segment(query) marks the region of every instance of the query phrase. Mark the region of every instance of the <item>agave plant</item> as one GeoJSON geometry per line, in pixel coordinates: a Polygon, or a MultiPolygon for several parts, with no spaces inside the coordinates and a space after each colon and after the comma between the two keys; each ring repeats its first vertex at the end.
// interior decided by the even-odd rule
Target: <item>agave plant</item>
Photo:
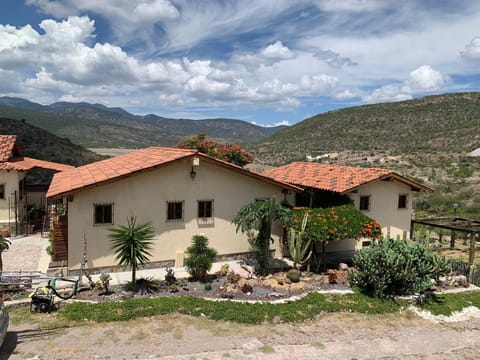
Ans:
{"type": "Polygon", "coordinates": [[[311,243],[311,238],[307,239],[303,239],[302,237],[305,230],[308,219],[308,213],[305,213],[303,217],[301,227],[299,231],[292,228],[289,229],[288,238],[288,245],[290,254],[294,263],[293,267],[296,268],[298,264],[303,264],[307,262],[310,258],[312,254],[311,243]]]}

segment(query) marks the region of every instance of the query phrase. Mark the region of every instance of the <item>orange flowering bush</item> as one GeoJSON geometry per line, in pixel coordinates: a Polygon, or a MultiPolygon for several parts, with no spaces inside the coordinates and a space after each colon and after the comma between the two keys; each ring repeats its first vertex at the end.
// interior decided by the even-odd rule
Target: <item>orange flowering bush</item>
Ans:
{"type": "Polygon", "coordinates": [[[343,205],[343,206],[324,208],[293,208],[292,217],[294,228],[298,230],[305,212],[309,214],[307,225],[303,236],[307,239],[314,241],[333,241],[345,239],[358,239],[363,237],[374,239],[379,239],[382,235],[381,225],[377,222],[356,209],[353,205],[343,205]]]}
{"type": "Polygon", "coordinates": [[[197,150],[212,157],[232,163],[242,167],[252,162],[253,160],[253,155],[241,149],[239,145],[235,144],[221,144],[211,140],[206,140],[206,134],[201,131],[198,135],[186,138],[179,142],[177,146],[178,148],[193,149],[197,150]]]}

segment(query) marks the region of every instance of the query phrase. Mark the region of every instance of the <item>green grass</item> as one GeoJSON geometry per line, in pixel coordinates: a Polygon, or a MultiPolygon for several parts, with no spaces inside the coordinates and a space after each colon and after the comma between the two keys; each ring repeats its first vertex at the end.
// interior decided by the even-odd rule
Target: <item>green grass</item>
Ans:
{"type": "Polygon", "coordinates": [[[429,311],[434,315],[441,315],[450,316],[453,312],[457,312],[469,306],[475,306],[480,309],[480,292],[472,292],[470,293],[458,294],[454,294],[436,295],[428,300],[427,303],[419,306],[421,309],[429,311]]]}
{"type": "Polygon", "coordinates": [[[244,303],[229,301],[222,301],[216,302],[188,296],[134,299],[127,300],[122,302],[108,302],[95,304],[78,302],[66,305],[61,313],[66,319],[76,321],[94,321],[99,322],[124,321],[141,317],[175,313],[197,316],[205,316],[210,319],[252,324],[257,324],[266,322],[270,323],[279,319],[285,322],[296,322],[311,319],[323,312],[327,313],[336,312],[352,312],[378,314],[398,312],[405,302],[396,302],[368,297],[357,293],[345,295],[327,295],[312,293],[298,301],[281,304],[259,303],[244,303]]]}

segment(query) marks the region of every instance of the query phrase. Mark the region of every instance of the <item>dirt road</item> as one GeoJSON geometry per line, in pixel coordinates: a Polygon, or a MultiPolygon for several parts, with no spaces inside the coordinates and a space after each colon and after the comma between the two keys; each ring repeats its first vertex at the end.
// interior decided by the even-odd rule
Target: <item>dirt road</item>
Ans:
{"type": "Polygon", "coordinates": [[[213,359],[402,359],[480,359],[480,318],[457,323],[437,324],[419,318],[409,312],[395,315],[332,314],[320,316],[315,320],[298,324],[284,324],[251,326],[212,321],[207,319],[176,315],[160,316],[119,323],[97,324],[84,324],[72,327],[57,326],[39,331],[38,325],[12,325],[1,353],[0,359],[213,359]]]}

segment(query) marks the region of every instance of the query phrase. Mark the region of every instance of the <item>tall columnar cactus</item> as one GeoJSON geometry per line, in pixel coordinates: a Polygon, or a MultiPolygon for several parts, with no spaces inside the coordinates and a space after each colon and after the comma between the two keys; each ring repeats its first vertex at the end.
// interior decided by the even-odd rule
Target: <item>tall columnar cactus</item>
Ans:
{"type": "Polygon", "coordinates": [[[306,212],[303,217],[301,227],[299,231],[298,231],[293,228],[289,228],[288,239],[288,245],[290,254],[294,263],[293,267],[296,268],[298,264],[303,264],[309,260],[312,254],[311,245],[311,239],[304,240],[302,237],[305,230],[308,219],[308,215],[306,212]]]}

